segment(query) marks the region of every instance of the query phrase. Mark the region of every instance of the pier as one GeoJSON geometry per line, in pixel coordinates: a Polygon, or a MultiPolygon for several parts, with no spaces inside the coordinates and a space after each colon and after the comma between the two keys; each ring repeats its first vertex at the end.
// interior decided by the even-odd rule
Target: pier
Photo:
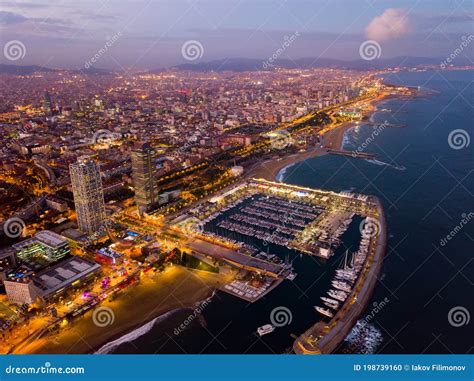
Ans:
{"type": "Polygon", "coordinates": [[[328,148],[327,151],[328,154],[338,155],[342,156],[358,158],[369,159],[374,159],[376,158],[376,154],[372,153],[361,152],[353,151],[342,150],[332,149],[328,148]]]}
{"type": "Polygon", "coordinates": [[[378,220],[380,228],[375,240],[371,244],[370,251],[361,274],[352,291],[342,307],[327,324],[321,320],[315,324],[295,340],[293,346],[293,351],[297,354],[325,354],[332,353],[340,344],[349,333],[359,317],[363,314],[372,295],[383,261],[383,257],[386,250],[386,226],[385,215],[379,200],[374,198],[375,203],[377,207],[378,220]]]}
{"type": "Polygon", "coordinates": [[[285,269],[284,265],[266,261],[247,255],[231,249],[226,248],[216,244],[194,238],[185,247],[196,252],[213,258],[217,260],[226,262],[235,267],[250,271],[260,272],[265,275],[277,278],[281,276],[285,269]]]}

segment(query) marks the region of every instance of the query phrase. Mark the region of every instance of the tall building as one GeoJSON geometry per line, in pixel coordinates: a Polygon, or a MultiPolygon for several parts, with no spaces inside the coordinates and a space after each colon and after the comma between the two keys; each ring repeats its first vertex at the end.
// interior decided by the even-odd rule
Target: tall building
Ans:
{"type": "Polygon", "coordinates": [[[52,114],[53,110],[53,106],[51,96],[48,91],[45,91],[43,101],[43,107],[46,112],[50,115],[52,114]]]}
{"type": "Polygon", "coordinates": [[[156,152],[149,143],[137,143],[131,152],[132,170],[132,174],[135,191],[135,199],[140,215],[151,209],[152,206],[158,202],[159,198],[159,189],[157,185],[156,152]]]}
{"type": "Polygon", "coordinates": [[[78,158],[77,162],[70,165],[70,174],[75,206],[79,228],[83,233],[92,234],[103,230],[105,226],[105,206],[99,165],[86,155],[78,158]]]}

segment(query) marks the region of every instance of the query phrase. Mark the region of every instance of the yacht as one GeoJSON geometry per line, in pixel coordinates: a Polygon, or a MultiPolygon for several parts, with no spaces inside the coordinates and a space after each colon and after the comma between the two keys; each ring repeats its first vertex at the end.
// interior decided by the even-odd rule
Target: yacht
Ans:
{"type": "Polygon", "coordinates": [[[339,307],[340,303],[340,302],[334,299],[326,297],[321,297],[321,299],[326,305],[330,304],[333,305],[337,308],[339,307]],[[327,303],[329,304],[326,304],[327,303]]]}
{"type": "Polygon", "coordinates": [[[336,290],[332,290],[332,289],[327,292],[330,297],[342,302],[344,302],[347,298],[348,294],[342,291],[336,290]]]}
{"type": "Polygon", "coordinates": [[[350,293],[352,290],[351,286],[344,282],[340,281],[332,281],[331,283],[333,287],[337,289],[345,292],[350,293]]]}
{"type": "Polygon", "coordinates": [[[328,317],[331,318],[334,316],[332,312],[329,310],[318,306],[314,306],[315,310],[319,312],[319,313],[328,317]]]}
{"type": "Polygon", "coordinates": [[[269,324],[265,324],[264,326],[258,327],[257,332],[260,335],[258,336],[263,336],[272,332],[276,329],[275,328],[273,325],[269,324]]]}

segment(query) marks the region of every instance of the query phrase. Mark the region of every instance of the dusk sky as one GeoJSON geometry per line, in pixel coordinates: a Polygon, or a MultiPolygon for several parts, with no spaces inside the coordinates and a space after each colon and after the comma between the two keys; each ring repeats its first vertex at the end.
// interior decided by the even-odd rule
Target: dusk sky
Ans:
{"type": "Polygon", "coordinates": [[[297,33],[280,58],[322,57],[348,60],[359,59],[359,46],[366,40],[376,40],[382,47],[381,59],[403,55],[434,57],[444,57],[455,49],[465,38],[473,33],[473,2],[459,0],[401,1],[353,0],[349,1],[323,0],[112,0],[79,1],[40,0],[36,1],[2,1],[0,7],[0,32],[2,47],[11,40],[21,41],[27,49],[23,57],[13,62],[1,54],[0,63],[23,65],[35,64],[50,67],[80,68],[110,40],[111,47],[92,65],[99,68],[140,70],[163,67],[186,62],[182,54],[182,46],[186,41],[197,40],[203,48],[195,63],[228,57],[243,57],[265,59],[270,56],[290,37],[297,33]]]}

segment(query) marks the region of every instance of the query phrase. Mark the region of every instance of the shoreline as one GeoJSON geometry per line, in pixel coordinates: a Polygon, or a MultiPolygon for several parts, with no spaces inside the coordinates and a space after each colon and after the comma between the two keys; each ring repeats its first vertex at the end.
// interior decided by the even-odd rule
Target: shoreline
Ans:
{"type": "Polygon", "coordinates": [[[81,354],[94,353],[110,343],[116,342],[149,324],[150,330],[161,317],[165,318],[180,310],[194,309],[196,305],[212,297],[217,288],[228,281],[227,277],[217,274],[192,271],[182,267],[173,265],[162,273],[156,274],[152,277],[141,278],[140,283],[113,301],[105,301],[73,322],[58,333],[47,335],[30,343],[18,347],[13,353],[46,354],[81,354]],[[110,324],[103,326],[96,325],[93,320],[94,311],[99,311],[99,307],[105,307],[111,310],[113,317],[110,324]],[[153,299],[157,303],[150,303],[153,299]]]}
{"type": "MultiPolygon", "coordinates": [[[[184,295],[177,297],[165,304],[168,294],[162,295],[165,300],[162,304],[149,306],[146,299],[142,294],[135,298],[127,294],[141,294],[136,290],[144,285],[141,283],[156,282],[148,277],[142,281],[125,295],[133,300],[133,309],[142,311],[145,318],[137,318],[135,314],[131,320],[129,315],[126,320],[116,314],[115,324],[110,327],[101,328],[94,325],[92,321],[92,314],[97,308],[90,311],[71,324],[71,327],[59,333],[48,335],[31,343],[16,348],[15,353],[95,353],[110,345],[112,350],[121,344],[121,338],[128,338],[132,341],[145,334],[154,327],[155,323],[161,322],[178,311],[188,309],[192,310],[195,305],[211,297],[223,279],[214,279],[200,280],[200,290],[197,284],[184,295]],[[202,283],[211,283],[207,290],[203,290],[202,283]],[[140,334],[133,334],[142,329],[147,330],[140,334]],[[193,292],[198,295],[189,296],[193,292]]],[[[262,178],[271,181],[283,182],[285,176],[290,168],[311,158],[326,155],[326,150],[323,146],[342,148],[345,133],[358,124],[354,122],[347,122],[330,130],[323,135],[321,141],[321,147],[315,147],[303,152],[295,153],[286,157],[276,158],[271,158],[257,164],[248,172],[247,177],[262,178]]],[[[114,309],[126,309],[130,307],[122,296],[111,302],[105,302],[100,305],[114,309]],[[126,306],[117,307],[121,304],[126,306]]],[[[194,276],[207,278],[202,274],[197,275],[193,271],[183,268],[179,271],[188,274],[188,278],[194,276]]],[[[370,115],[376,111],[375,106],[370,108],[370,115]]],[[[381,100],[373,100],[372,104],[381,100]]],[[[155,276],[160,277],[161,273],[155,276]]]]}
{"type": "Polygon", "coordinates": [[[256,165],[256,167],[251,169],[246,177],[255,178],[262,178],[269,181],[283,182],[285,176],[290,168],[309,159],[316,157],[327,155],[326,147],[336,149],[342,149],[346,132],[358,125],[356,122],[347,122],[327,132],[322,136],[321,143],[321,147],[315,147],[303,152],[299,152],[282,158],[271,158],[256,165]]]}
{"type": "Polygon", "coordinates": [[[380,228],[379,236],[374,249],[375,252],[372,258],[367,258],[368,264],[366,279],[359,279],[359,282],[355,284],[354,289],[360,286],[360,290],[355,297],[357,301],[351,305],[349,310],[339,319],[336,314],[328,324],[321,320],[316,322],[296,339],[293,344],[293,351],[297,354],[331,354],[337,349],[351,331],[357,321],[367,308],[374,292],[377,279],[382,268],[387,244],[387,228],[385,212],[381,203],[377,197],[372,196],[376,204],[379,215],[378,219],[380,228]],[[314,343],[311,338],[320,338],[314,343]]]}
{"type": "Polygon", "coordinates": [[[322,156],[327,154],[325,147],[339,150],[343,150],[344,138],[348,131],[357,126],[362,126],[368,124],[373,124],[373,117],[378,111],[377,106],[384,102],[394,98],[398,98],[399,95],[386,94],[378,97],[369,102],[370,106],[364,113],[362,121],[351,121],[343,123],[324,133],[321,138],[321,146],[312,148],[305,152],[293,154],[285,158],[273,159],[271,158],[263,162],[258,164],[250,171],[247,177],[262,178],[271,181],[283,182],[284,178],[289,168],[303,162],[308,159],[315,157],[322,156]]]}

